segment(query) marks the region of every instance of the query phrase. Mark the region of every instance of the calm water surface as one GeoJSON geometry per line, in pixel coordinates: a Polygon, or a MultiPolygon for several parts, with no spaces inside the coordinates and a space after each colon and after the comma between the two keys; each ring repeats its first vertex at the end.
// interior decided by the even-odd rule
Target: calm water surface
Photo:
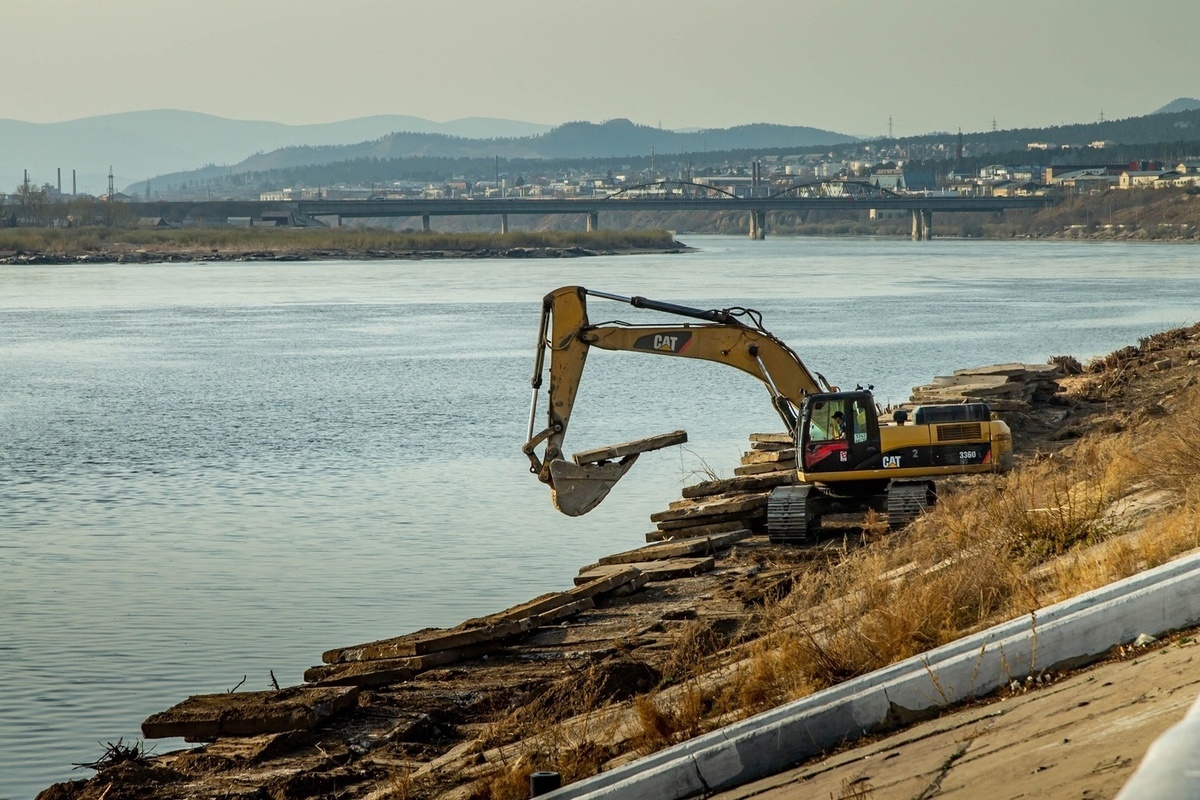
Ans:
{"type": "MultiPolygon", "coordinates": [[[[601,555],[641,545],[649,520],[705,469],[731,475],[750,432],[779,429],[764,388],[744,374],[705,363],[598,352],[590,358],[567,447],[574,451],[685,427],[689,445],[646,455],[599,509],[580,519],[558,515],[519,451],[526,432],[534,340],[541,295],[564,283],[705,307],[750,306],[813,367],[841,386],[872,383],[880,401],[903,402],[913,386],[957,368],[1070,354],[1086,361],[1156,331],[1200,320],[1200,249],[1186,246],[1083,243],[925,242],[695,237],[692,254],[539,261],[352,262],[0,268],[0,799],[30,798],[49,783],[92,775],[71,766],[103,755],[103,743],[138,740],[141,720],[195,693],[269,689],[271,671],[282,685],[296,684],[325,649],[462,621],[569,585],[578,568],[601,555]]],[[[628,306],[592,301],[592,321],[651,319],[628,306]]],[[[159,753],[182,745],[173,739],[156,745],[159,753]]]]}

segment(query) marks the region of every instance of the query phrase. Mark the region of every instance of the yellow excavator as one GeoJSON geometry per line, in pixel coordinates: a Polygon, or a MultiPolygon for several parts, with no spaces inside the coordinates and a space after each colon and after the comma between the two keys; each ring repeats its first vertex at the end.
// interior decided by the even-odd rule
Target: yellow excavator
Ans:
{"type": "Polygon", "coordinates": [[[808,369],[792,349],[765,329],[759,312],[748,308],[702,309],[566,285],[546,295],[543,301],[533,375],[528,440],[522,449],[531,462],[530,471],[550,487],[554,506],[567,515],[579,516],[595,508],[633,464],[639,454],[686,441],[686,432],[680,431],[574,454],[570,461],[564,457],[563,444],[588,353],[591,348],[708,360],[736,368],[760,380],[797,448],[797,483],[773,488],[767,504],[767,534],[773,543],[795,543],[809,540],[817,532],[823,514],[860,513],[873,509],[885,514],[893,528],[906,524],[936,501],[934,479],[940,476],[1008,470],[1012,464],[1011,429],[982,403],[923,406],[897,412],[885,423],[869,388],[842,391],[808,369]],[[697,320],[680,324],[630,324],[618,321],[591,324],[587,309],[588,296],[697,320]],[[539,395],[549,351],[548,424],[535,435],[539,395]]]}

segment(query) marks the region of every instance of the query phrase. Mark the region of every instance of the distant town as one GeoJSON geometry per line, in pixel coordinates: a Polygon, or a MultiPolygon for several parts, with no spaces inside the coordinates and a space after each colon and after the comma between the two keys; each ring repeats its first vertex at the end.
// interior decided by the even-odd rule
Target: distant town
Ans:
{"type": "MultiPolygon", "coordinates": [[[[640,197],[703,196],[704,192],[741,197],[763,197],[808,187],[830,198],[861,191],[864,186],[901,195],[938,195],[992,197],[1041,196],[1050,193],[1093,193],[1116,189],[1195,188],[1200,182],[1200,157],[1167,164],[1150,159],[1116,163],[1103,159],[1106,142],[1097,142],[1077,152],[1078,162],[1068,165],[990,164],[968,171],[951,170],[936,176],[923,159],[919,167],[908,166],[904,152],[864,145],[854,158],[840,158],[831,153],[757,156],[754,160],[702,171],[641,169],[607,170],[601,175],[567,168],[556,174],[497,174],[489,179],[470,179],[461,175],[438,181],[393,180],[385,183],[291,186],[259,192],[253,197],[178,188],[152,191],[150,183],[142,196],[115,191],[98,195],[76,194],[59,183],[21,184],[10,196],[1,195],[7,224],[32,224],[22,208],[81,200],[124,202],[163,200],[251,199],[266,202],[289,202],[311,200],[345,200],[502,198],[640,197]]],[[[1030,155],[1063,152],[1063,148],[1047,143],[1029,143],[1030,155]]]]}

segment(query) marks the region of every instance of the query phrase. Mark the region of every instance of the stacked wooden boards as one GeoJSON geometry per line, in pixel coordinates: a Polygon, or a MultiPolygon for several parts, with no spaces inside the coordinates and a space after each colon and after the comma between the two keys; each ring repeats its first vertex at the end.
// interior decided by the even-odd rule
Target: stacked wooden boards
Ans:
{"type": "Polygon", "coordinates": [[[924,405],[984,402],[995,412],[1020,412],[1030,410],[1032,404],[1046,401],[1060,390],[1057,380],[1064,376],[1059,364],[1031,364],[1011,363],[957,370],[952,375],[935,377],[931,383],[914,388],[909,402],[902,407],[907,408],[924,405]]]}
{"type": "Polygon", "coordinates": [[[681,500],[671,503],[668,509],[650,516],[657,528],[645,535],[649,542],[718,535],[731,531],[744,530],[757,533],[765,533],[767,501],[772,488],[797,482],[795,444],[790,434],[760,433],[750,435],[751,449],[744,454],[733,478],[709,480],[684,488],[681,500]]]}

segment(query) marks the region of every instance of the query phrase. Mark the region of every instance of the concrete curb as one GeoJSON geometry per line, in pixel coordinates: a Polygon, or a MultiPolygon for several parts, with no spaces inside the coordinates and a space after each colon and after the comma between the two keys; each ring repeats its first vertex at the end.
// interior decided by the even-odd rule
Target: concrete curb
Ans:
{"type": "Polygon", "coordinates": [[[990,693],[1006,683],[1039,671],[1082,663],[1143,633],[1157,634],[1194,625],[1200,617],[1200,554],[1194,554],[990,629],[694,739],[648,757],[544,795],[552,800],[647,797],[679,799],[734,787],[773,774],[897,719],[990,693]]]}

